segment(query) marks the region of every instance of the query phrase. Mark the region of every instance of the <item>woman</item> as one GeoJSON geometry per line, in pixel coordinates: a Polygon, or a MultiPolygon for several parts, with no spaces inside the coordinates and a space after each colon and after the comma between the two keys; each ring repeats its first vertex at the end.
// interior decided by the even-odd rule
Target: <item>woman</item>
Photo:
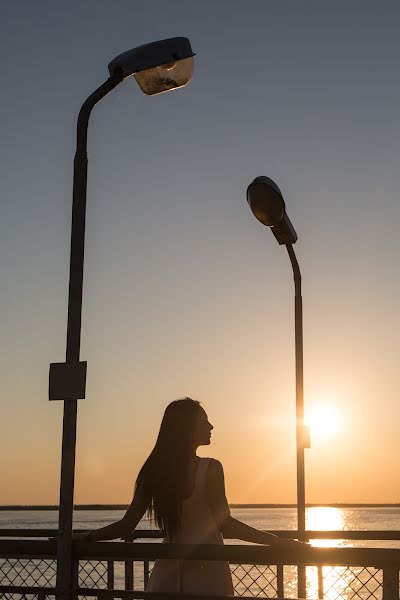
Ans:
{"type": "MultiPolygon", "coordinates": [[[[231,516],[225,493],[223,468],[220,462],[211,458],[199,458],[195,452],[200,445],[210,445],[212,426],[209,422],[207,414],[197,401],[187,397],[170,403],[166,408],[155,447],[144,464],[137,478],[133,500],[124,517],[118,522],[88,533],[75,535],[74,539],[97,541],[127,537],[135,528],[147,510],[160,529],[165,532],[164,543],[195,544],[223,544],[223,537],[235,538],[254,543],[294,546],[300,543],[257,530],[239,521],[231,516]]],[[[155,564],[145,591],[169,593],[182,593],[202,595],[233,595],[232,581],[228,562],[222,561],[210,561],[175,559],[158,559],[155,564]]]]}

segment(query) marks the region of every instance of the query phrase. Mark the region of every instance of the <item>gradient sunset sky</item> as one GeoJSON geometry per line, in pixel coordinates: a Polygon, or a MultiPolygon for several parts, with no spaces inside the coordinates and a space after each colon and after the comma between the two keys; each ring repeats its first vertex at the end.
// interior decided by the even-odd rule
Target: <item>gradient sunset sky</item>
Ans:
{"type": "Polygon", "coordinates": [[[196,53],[194,78],[187,88],[155,97],[143,96],[133,79],[126,80],[94,109],[89,131],[89,170],[83,320],[81,360],[88,360],[87,398],[79,401],[75,502],[80,503],[129,503],[137,472],[153,446],[165,405],[174,399],[188,395],[201,401],[214,427],[212,446],[201,449],[201,455],[217,457],[224,464],[228,497],[230,502],[295,502],[295,399],[293,281],[287,253],[252,215],[246,203],[245,190],[254,177],[265,174],[276,181],[284,194],[287,210],[299,236],[296,250],[303,274],[305,404],[308,414],[327,404],[338,414],[338,427],[331,435],[315,435],[306,457],[306,501],[311,502],[400,502],[399,305],[400,77],[400,4],[396,1],[315,1],[71,0],[67,2],[15,0],[1,4],[0,38],[3,85],[0,100],[2,189],[0,231],[1,309],[1,369],[0,504],[54,504],[58,502],[62,413],[62,402],[48,402],[48,363],[64,361],[65,351],[73,161],[77,112],[85,98],[108,77],[107,64],[117,54],[149,41],[181,35],[189,37],[196,53]]]}

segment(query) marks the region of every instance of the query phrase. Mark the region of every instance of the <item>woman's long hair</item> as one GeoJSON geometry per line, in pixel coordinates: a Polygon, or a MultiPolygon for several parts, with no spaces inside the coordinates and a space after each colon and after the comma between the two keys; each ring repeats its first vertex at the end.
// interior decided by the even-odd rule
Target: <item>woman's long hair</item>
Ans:
{"type": "Polygon", "coordinates": [[[193,452],[193,438],[200,407],[199,402],[187,397],[186,398],[173,401],[167,407],[164,414],[155,446],[140,471],[136,481],[136,488],[140,487],[148,506],[148,515],[156,522],[157,526],[171,538],[178,531],[181,516],[185,482],[187,478],[189,462],[193,452]]]}

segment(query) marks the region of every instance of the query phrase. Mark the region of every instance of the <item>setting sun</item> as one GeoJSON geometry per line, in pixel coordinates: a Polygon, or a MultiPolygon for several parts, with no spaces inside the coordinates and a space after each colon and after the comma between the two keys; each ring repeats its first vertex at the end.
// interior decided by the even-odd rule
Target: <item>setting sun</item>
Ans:
{"type": "Polygon", "coordinates": [[[324,405],[319,405],[312,408],[305,417],[305,424],[310,427],[311,440],[320,439],[325,439],[330,438],[338,432],[340,424],[340,419],[337,410],[332,404],[322,404],[324,405]]]}

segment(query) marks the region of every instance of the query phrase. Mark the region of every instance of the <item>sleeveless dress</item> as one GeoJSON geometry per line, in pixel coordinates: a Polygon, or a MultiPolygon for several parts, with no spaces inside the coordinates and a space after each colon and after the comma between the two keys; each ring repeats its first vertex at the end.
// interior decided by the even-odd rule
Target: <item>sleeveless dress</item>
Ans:
{"type": "MultiPolygon", "coordinates": [[[[230,569],[228,561],[208,561],[177,559],[157,559],[146,587],[147,592],[172,593],[177,593],[214,596],[233,596],[234,594],[230,569]]],[[[162,543],[193,544],[223,544],[222,535],[217,526],[208,505],[206,494],[206,473],[210,458],[200,458],[197,470],[194,490],[191,496],[183,501],[180,531],[171,539],[165,538],[162,543]]]]}

